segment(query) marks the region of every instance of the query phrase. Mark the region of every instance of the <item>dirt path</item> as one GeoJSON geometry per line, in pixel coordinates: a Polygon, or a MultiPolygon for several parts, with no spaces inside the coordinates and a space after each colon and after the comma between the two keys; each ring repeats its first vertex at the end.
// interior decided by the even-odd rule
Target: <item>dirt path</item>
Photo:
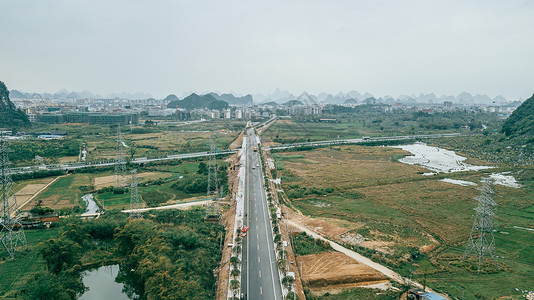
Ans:
{"type": "MultiPolygon", "coordinates": [[[[345,254],[350,257],[354,259],[360,263],[364,264],[380,272],[386,276],[400,283],[407,283],[418,287],[422,289],[423,287],[422,285],[416,282],[403,277],[399,274],[392,270],[380,264],[374,262],[368,258],[363,256],[356,252],[346,248],[336,243],[325,238],[321,235],[291,220],[287,220],[288,224],[296,228],[305,232],[314,238],[322,240],[328,242],[331,246],[335,250],[345,254]]],[[[438,293],[427,287],[426,291],[438,293]]],[[[448,297],[442,294],[439,294],[448,299],[448,297]]]]}
{"type": "Polygon", "coordinates": [[[199,200],[201,201],[196,201],[181,203],[171,205],[156,207],[147,208],[143,208],[135,210],[122,210],[122,212],[127,213],[135,211],[140,212],[144,212],[153,210],[174,209],[180,209],[184,210],[188,209],[193,206],[206,205],[208,202],[208,200],[199,200]]]}

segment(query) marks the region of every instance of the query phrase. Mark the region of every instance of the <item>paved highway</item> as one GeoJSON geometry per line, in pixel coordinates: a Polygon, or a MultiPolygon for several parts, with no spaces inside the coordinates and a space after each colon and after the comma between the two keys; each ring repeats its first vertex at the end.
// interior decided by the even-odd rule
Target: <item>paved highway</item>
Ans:
{"type": "Polygon", "coordinates": [[[242,284],[242,293],[246,295],[246,299],[258,299],[283,300],[279,274],[277,269],[275,251],[268,206],[264,188],[263,176],[259,153],[252,150],[256,145],[256,140],[254,132],[251,128],[248,132],[247,144],[245,152],[246,158],[245,190],[244,209],[246,216],[244,222],[249,228],[243,244],[243,261],[242,284]]]}

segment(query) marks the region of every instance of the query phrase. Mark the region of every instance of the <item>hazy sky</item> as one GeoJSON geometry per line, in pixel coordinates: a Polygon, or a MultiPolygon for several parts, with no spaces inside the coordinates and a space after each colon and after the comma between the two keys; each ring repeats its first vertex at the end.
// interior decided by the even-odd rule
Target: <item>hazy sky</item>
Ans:
{"type": "Polygon", "coordinates": [[[343,1],[329,0],[211,1],[193,0],[189,1],[91,0],[84,1],[0,0],[0,79],[11,89],[36,92],[55,92],[62,88],[77,91],[87,90],[103,94],[115,92],[147,92],[159,98],[171,93],[215,91],[245,93],[271,93],[277,86],[299,95],[303,90],[311,93],[349,91],[370,92],[378,96],[389,95],[429,93],[458,95],[462,91],[493,96],[501,94],[509,99],[526,98],[534,93],[534,1],[494,0],[469,1],[463,0],[343,1]]]}

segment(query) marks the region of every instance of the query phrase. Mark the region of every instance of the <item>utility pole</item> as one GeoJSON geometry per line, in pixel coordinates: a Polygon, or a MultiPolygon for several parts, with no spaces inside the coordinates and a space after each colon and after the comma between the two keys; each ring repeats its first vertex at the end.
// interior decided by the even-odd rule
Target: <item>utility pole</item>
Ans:
{"type": "Polygon", "coordinates": [[[136,219],[141,218],[141,213],[137,210],[141,208],[140,198],[138,192],[138,182],[136,173],[136,169],[135,169],[131,171],[130,197],[130,209],[131,211],[129,215],[131,220],[132,219],[136,219]]]}
{"type": "Polygon", "coordinates": [[[120,124],[118,122],[117,133],[116,145],[115,172],[115,188],[121,188],[125,187],[126,183],[126,164],[124,156],[124,150],[123,152],[124,144],[121,131],[120,124]]]}
{"type": "Polygon", "coordinates": [[[1,227],[0,232],[0,240],[12,259],[14,258],[18,246],[26,246],[27,244],[26,238],[18,214],[18,207],[13,188],[13,183],[10,174],[10,163],[8,155],[9,150],[7,146],[6,138],[3,133],[0,136],[0,171],[1,189],[0,193],[1,209],[0,223],[1,227]]]}
{"type": "Polygon", "coordinates": [[[482,193],[475,198],[478,202],[478,206],[473,210],[477,211],[466,249],[462,261],[463,261],[473,252],[478,258],[478,272],[481,271],[484,256],[489,256],[494,262],[496,267],[498,268],[495,252],[495,244],[493,232],[493,218],[495,217],[494,208],[497,204],[493,200],[494,191],[491,189],[490,184],[486,181],[479,189],[482,193]]]}

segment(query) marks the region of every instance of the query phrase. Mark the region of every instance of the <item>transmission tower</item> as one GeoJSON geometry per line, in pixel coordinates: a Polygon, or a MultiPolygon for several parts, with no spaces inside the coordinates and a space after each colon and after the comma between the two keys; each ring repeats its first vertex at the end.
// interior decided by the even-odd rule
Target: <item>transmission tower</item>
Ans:
{"type": "Polygon", "coordinates": [[[5,137],[2,133],[0,136],[0,167],[2,186],[0,193],[1,208],[0,225],[1,223],[0,236],[1,242],[8,252],[11,258],[13,259],[18,246],[24,246],[27,244],[25,236],[18,214],[18,207],[13,188],[13,183],[11,179],[10,173],[8,153],[9,151],[5,137]]]}
{"type": "Polygon", "coordinates": [[[478,202],[478,206],[475,208],[476,214],[474,222],[466,249],[462,260],[465,260],[473,252],[478,258],[478,272],[480,272],[483,262],[485,256],[489,256],[494,262],[496,267],[498,267],[495,252],[495,244],[493,232],[494,218],[495,217],[494,208],[497,204],[493,201],[494,192],[491,188],[489,183],[486,181],[479,189],[482,193],[475,198],[478,202]]]}
{"type": "Polygon", "coordinates": [[[217,171],[216,150],[214,141],[215,135],[213,134],[210,139],[210,146],[208,167],[208,171],[207,194],[208,198],[210,198],[207,207],[206,218],[219,218],[219,212],[217,200],[219,196],[219,192],[217,175],[217,171]]]}
{"type": "Polygon", "coordinates": [[[141,213],[137,210],[141,208],[140,197],[139,199],[138,188],[138,183],[137,178],[136,169],[135,169],[131,171],[130,197],[130,218],[132,219],[136,219],[141,217],[141,213]]]}
{"type": "Polygon", "coordinates": [[[116,151],[115,168],[115,188],[121,188],[126,186],[126,165],[123,148],[124,148],[124,143],[122,137],[121,129],[119,122],[117,129],[116,151]]]}

